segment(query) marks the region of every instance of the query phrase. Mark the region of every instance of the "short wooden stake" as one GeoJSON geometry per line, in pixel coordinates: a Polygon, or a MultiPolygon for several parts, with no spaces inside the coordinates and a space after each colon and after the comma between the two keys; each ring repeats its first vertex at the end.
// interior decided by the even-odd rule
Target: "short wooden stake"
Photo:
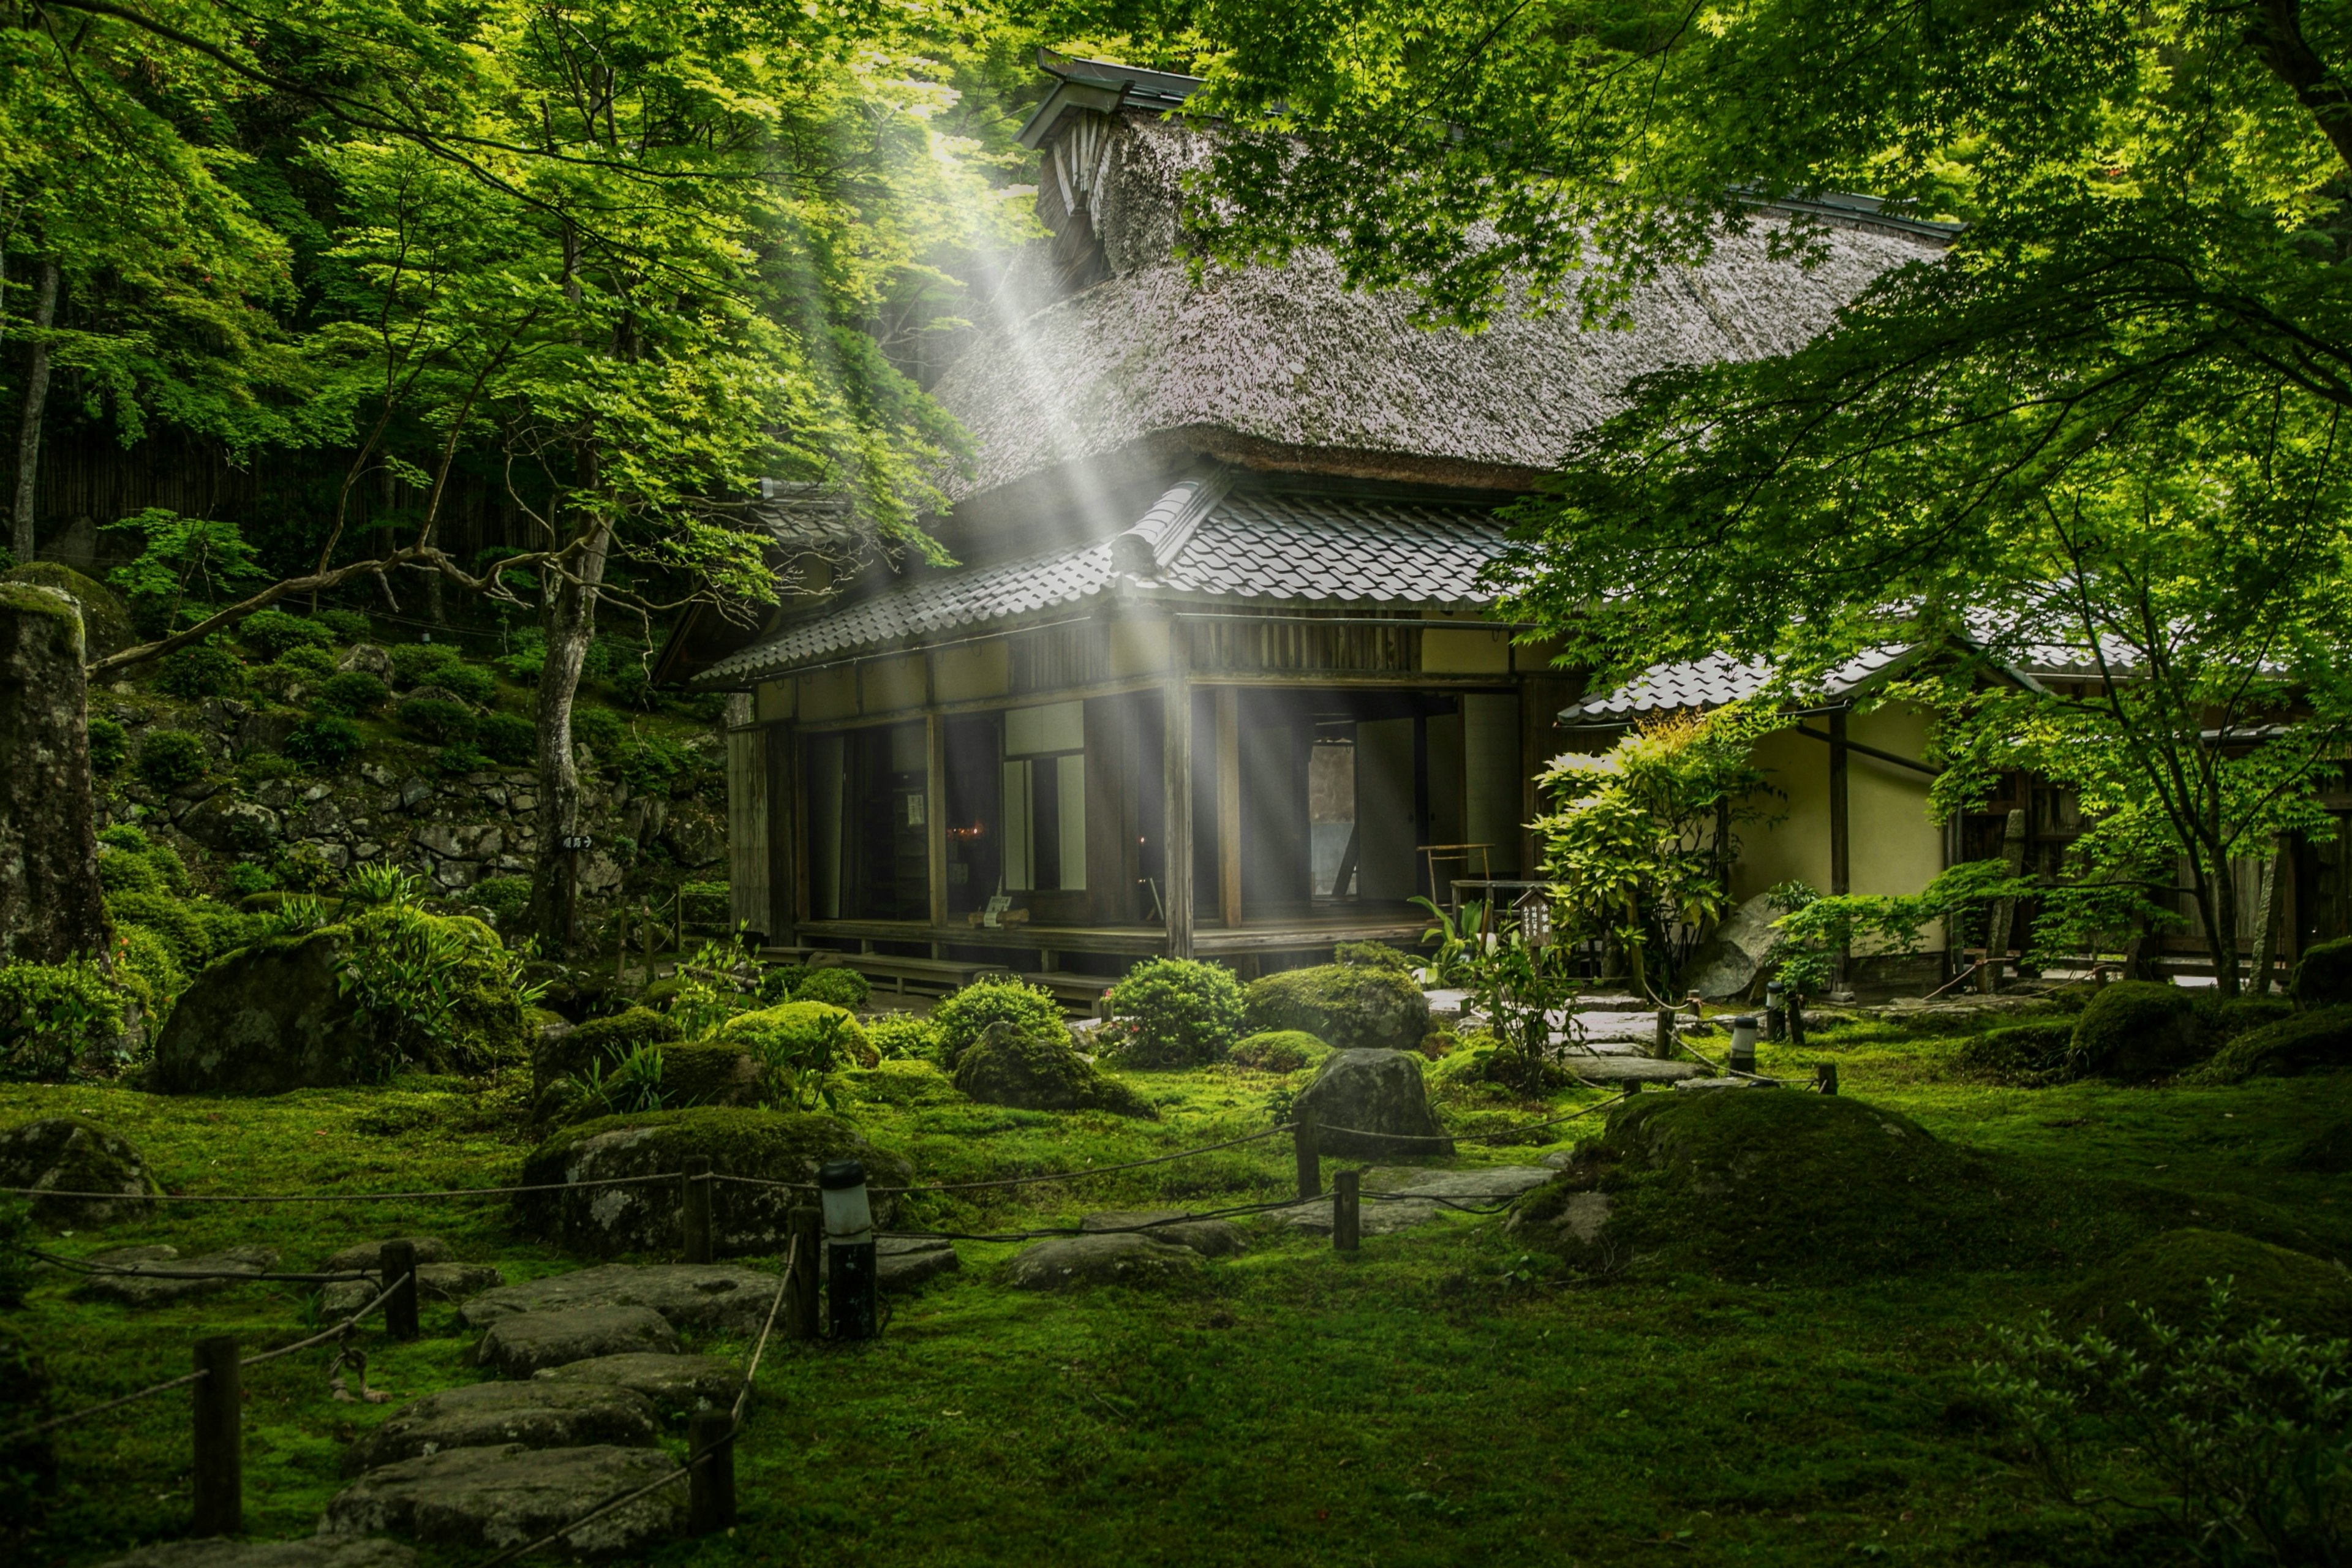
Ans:
{"type": "Polygon", "coordinates": [[[1297,1113],[1294,1128],[1294,1142],[1297,1163],[1297,1193],[1300,1199],[1312,1199],[1321,1195],[1318,1142],[1315,1117],[1312,1110],[1301,1110],[1297,1113]]]}
{"type": "Polygon", "coordinates": [[[696,1536],[712,1534],[733,1526],[736,1517],[731,1415],[724,1410],[695,1411],[688,1422],[689,1484],[689,1532],[696,1536]]]}
{"type": "Polygon", "coordinates": [[[194,1384],[193,1472],[194,1512],[193,1533],[199,1538],[238,1534],[242,1531],[241,1373],[236,1339],[214,1336],[198,1342],[194,1347],[194,1369],[205,1375],[194,1384]]]}
{"type": "Polygon", "coordinates": [[[712,1203],[711,1160],[706,1156],[688,1156],[682,1161],[680,1205],[683,1258],[688,1264],[707,1264],[712,1261],[711,1212],[712,1203]]]}
{"type": "Polygon", "coordinates": [[[1675,1041],[1675,1014],[1673,1010],[1661,1008],[1655,1014],[1655,1028],[1653,1054],[1656,1059],[1670,1059],[1674,1052],[1675,1041]]]}
{"type": "Polygon", "coordinates": [[[1839,1091],[1839,1072],[1837,1064],[1832,1061],[1816,1064],[1816,1085],[1818,1092],[1826,1095],[1836,1095],[1839,1091]]]}
{"type": "Polygon", "coordinates": [[[1360,1237],[1360,1172],[1355,1169],[1345,1169],[1334,1174],[1333,1242],[1336,1250],[1351,1254],[1359,1249],[1360,1237]]]}
{"type": "Polygon", "coordinates": [[[1790,1044],[1801,1048],[1805,1046],[1805,1029],[1801,997],[1791,993],[1786,1003],[1787,1012],[1788,1039],[1790,1044]]]}
{"type": "Polygon", "coordinates": [[[383,1243],[379,1249],[379,1267],[383,1286],[391,1291],[384,1303],[384,1328],[389,1338],[399,1342],[416,1340],[420,1335],[415,1258],[413,1241],[394,1240],[383,1243]]]}
{"type": "Polygon", "coordinates": [[[819,1338],[818,1273],[822,1238],[820,1212],[814,1205],[803,1205],[791,1210],[788,1220],[789,1236],[796,1246],[796,1264],[785,1291],[785,1327],[790,1337],[811,1342],[819,1338]]]}

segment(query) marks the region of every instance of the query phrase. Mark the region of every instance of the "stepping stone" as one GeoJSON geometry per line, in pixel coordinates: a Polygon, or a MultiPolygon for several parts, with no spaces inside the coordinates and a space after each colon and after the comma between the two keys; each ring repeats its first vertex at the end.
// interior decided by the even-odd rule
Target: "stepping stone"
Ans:
{"type": "Polygon", "coordinates": [[[541,1370],[534,1374],[532,1386],[587,1386],[622,1388],[646,1398],[664,1419],[678,1423],[699,1409],[730,1409],[741,1384],[742,1367],[721,1358],[697,1355],[632,1352],[604,1356],[541,1370]]]}
{"type": "MultiPolygon", "coordinates": [[[[1366,1237],[1386,1236],[1422,1225],[1437,1217],[1440,1206],[1425,1198],[1396,1202],[1363,1203],[1359,1209],[1359,1235],[1366,1237]]],[[[1328,1197],[1283,1212],[1285,1223],[1310,1234],[1329,1235],[1334,1228],[1334,1200],[1328,1197]]]]}
{"type": "Polygon", "coordinates": [[[1776,1084],[1750,1079],[1726,1076],[1726,1077],[1690,1078],[1678,1082],[1674,1087],[1678,1090],[1705,1091],[1734,1090],[1774,1088],[1776,1084]]]}
{"type": "MultiPolygon", "coordinates": [[[[1366,1236],[1388,1235],[1433,1220],[1442,1213],[1457,1212],[1437,1199],[1475,1208],[1507,1202],[1552,1179],[1558,1173],[1546,1165],[1490,1167],[1445,1173],[1406,1168],[1367,1167],[1361,1174],[1365,1192],[1397,1194],[1391,1199],[1364,1202],[1360,1208],[1360,1233],[1366,1236]]],[[[1329,1199],[1286,1212],[1289,1224],[1316,1234],[1328,1234],[1333,1228],[1333,1202],[1329,1199]]]]}
{"type": "Polygon", "coordinates": [[[671,1265],[643,1267],[605,1265],[495,1289],[467,1300],[460,1310],[460,1320],[472,1328],[485,1328],[514,1314],[589,1306],[644,1307],[658,1313],[679,1331],[756,1336],[776,1295],[779,1279],[775,1272],[738,1265],[671,1265]]]}
{"type": "Polygon", "coordinates": [[[1153,1228],[1134,1233],[1162,1243],[1188,1247],[1206,1258],[1223,1258],[1244,1251],[1244,1239],[1241,1229],[1230,1221],[1220,1219],[1192,1220],[1171,1224],[1154,1223],[1181,1219],[1182,1210],[1109,1211],[1086,1215],[1079,1221],[1081,1229],[1090,1232],[1115,1232],[1150,1224],[1153,1228]]]}
{"type": "Polygon", "coordinates": [[[1015,1289],[1038,1290],[1061,1289],[1078,1284],[1160,1285],[1190,1278],[1201,1272],[1202,1258],[1190,1248],[1155,1241],[1135,1233],[1118,1233],[1051,1239],[1032,1246],[1016,1256],[1008,1268],[1006,1281],[1015,1289]]]}
{"type": "Polygon", "coordinates": [[[444,1390],[412,1401],[355,1443],[347,1457],[346,1470],[355,1473],[449,1449],[518,1444],[526,1448],[577,1447],[601,1444],[642,1447],[655,1443],[658,1429],[657,1414],[650,1399],[631,1390],[607,1384],[533,1382],[488,1383],[444,1390]]]}
{"type": "Polygon", "coordinates": [[[541,1369],[611,1354],[645,1352],[675,1352],[679,1347],[677,1335],[667,1321],[647,1307],[604,1306],[517,1313],[492,1323],[475,1352],[475,1362],[508,1378],[525,1378],[541,1369]]]}
{"type": "Polygon", "coordinates": [[[1712,1076],[1712,1069],[1689,1060],[1663,1060],[1641,1054],[1587,1056],[1578,1053],[1563,1058],[1563,1065],[1575,1075],[1593,1084],[1607,1085],[1634,1082],[1672,1084],[1712,1076]]]}
{"type": "MultiPolygon", "coordinates": [[[[386,1243],[379,1241],[363,1243],[344,1248],[328,1259],[322,1271],[332,1272],[376,1269],[379,1266],[381,1247],[386,1243]]],[[[440,1238],[425,1237],[389,1238],[406,1241],[412,1246],[415,1261],[420,1265],[449,1263],[455,1256],[448,1244],[440,1238]]]]}
{"type": "Polygon", "coordinates": [[[393,1542],[369,1538],[323,1539],[315,1537],[277,1542],[241,1542],[219,1538],[158,1543],[109,1562],[101,1568],[413,1568],[416,1557],[412,1548],[393,1542]]]}
{"type": "MultiPolygon", "coordinates": [[[[257,1275],[275,1266],[280,1255],[273,1248],[242,1246],[184,1259],[176,1247],[163,1245],[117,1248],[95,1254],[80,1261],[101,1268],[162,1271],[215,1272],[257,1275]]],[[[116,1301],[131,1307],[152,1306],[213,1294],[241,1283],[234,1279],[184,1279],[133,1272],[96,1274],[86,1277],[74,1292],[79,1296],[116,1301]]]]}
{"type": "MultiPolygon", "coordinates": [[[[420,1300],[457,1300],[505,1283],[502,1273],[494,1267],[479,1264],[440,1262],[417,1265],[417,1293],[420,1300]]],[[[374,1280],[349,1280],[323,1286],[320,1310],[329,1315],[351,1313],[372,1303],[384,1287],[374,1280]]]]}
{"type": "MultiPolygon", "coordinates": [[[[935,1237],[885,1237],[877,1238],[877,1289],[887,1293],[909,1289],[941,1273],[961,1270],[961,1260],[951,1241],[935,1237]]],[[[820,1279],[829,1278],[830,1247],[820,1247],[820,1279]]]]}
{"type": "MultiPolygon", "coordinates": [[[[656,1482],[677,1468],[675,1459],[658,1448],[609,1447],[535,1450],[513,1446],[452,1449],[378,1468],[344,1489],[330,1502],[319,1526],[322,1537],[392,1531],[427,1544],[469,1551],[495,1550],[523,1544],[561,1528],[614,1496],[656,1482]]],[[[607,1558],[638,1555],[657,1541],[679,1533],[687,1504],[687,1479],[677,1480],[567,1532],[559,1545],[576,1557],[607,1558]]]]}

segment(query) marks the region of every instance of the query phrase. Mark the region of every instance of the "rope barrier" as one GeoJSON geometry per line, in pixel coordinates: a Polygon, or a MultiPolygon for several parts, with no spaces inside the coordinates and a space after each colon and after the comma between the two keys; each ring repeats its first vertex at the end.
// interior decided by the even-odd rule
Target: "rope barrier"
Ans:
{"type": "Polygon", "coordinates": [[[1621,1091],[1610,1098],[1550,1119],[1513,1128],[1481,1133],[1446,1134],[1399,1134],[1318,1125],[1318,1137],[1325,1132],[1384,1141],[1391,1143],[1418,1142],[1486,1142],[1517,1138],[1526,1133],[1574,1120],[1623,1100],[1629,1097],[1628,1091],[1621,1091]]]}
{"type": "Polygon", "coordinates": [[[1298,1198],[1241,1205],[1202,1213],[1187,1213],[1132,1226],[1045,1227],[1013,1233],[982,1234],[929,1230],[920,1231],[877,1230],[877,1236],[906,1239],[929,1239],[980,1242],[1011,1242],[1093,1235],[1133,1234],[1184,1224],[1280,1211],[1326,1200],[1321,1196],[1314,1198],[1298,1198]]]}
{"type": "Polygon", "coordinates": [[[676,1183],[682,1173],[674,1172],[653,1174],[598,1179],[578,1182],[494,1187],[376,1193],[241,1194],[123,1194],[22,1187],[0,1187],[0,1195],[77,1200],[143,1201],[185,1203],[266,1204],[338,1203],[425,1200],[501,1196],[546,1192],[569,1192],[619,1185],[676,1183]]]}
{"type": "Polygon", "coordinates": [[[258,1282],[283,1282],[320,1284],[371,1280],[378,1277],[374,1272],[310,1273],[284,1273],[242,1270],[177,1270],[132,1266],[113,1266],[62,1257],[32,1247],[25,1247],[26,1254],[51,1266],[95,1277],[131,1277],[170,1279],[232,1279],[258,1282]]]}
{"type": "Polygon", "coordinates": [[[1360,1202],[1426,1203],[1458,1212],[1475,1215],[1488,1215],[1507,1212],[1512,1205],[1511,1202],[1473,1207],[1440,1194],[1406,1192],[1384,1192],[1364,1191],[1359,1194],[1360,1202]]]}
{"type": "MultiPolygon", "coordinates": [[[[208,1374],[201,1370],[96,1405],[89,1406],[0,1436],[0,1448],[172,1390],[191,1385],[208,1374]]],[[[387,1300],[395,1289],[414,1275],[388,1285],[375,1300],[331,1329],[296,1343],[241,1359],[240,1367],[254,1367],[342,1335],[387,1300]]]]}
{"type": "MultiPolygon", "coordinates": [[[[867,1189],[875,1195],[898,1195],[1014,1187],[1070,1180],[1153,1166],[1258,1142],[1290,1130],[1290,1123],[1282,1124],[1225,1142],[1131,1162],[1061,1173],[1048,1173],[1012,1178],[908,1186],[874,1186],[867,1189]]],[[[819,1190],[815,1184],[782,1182],[712,1172],[711,1180],[754,1186],[811,1192],[819,1190]]]]}

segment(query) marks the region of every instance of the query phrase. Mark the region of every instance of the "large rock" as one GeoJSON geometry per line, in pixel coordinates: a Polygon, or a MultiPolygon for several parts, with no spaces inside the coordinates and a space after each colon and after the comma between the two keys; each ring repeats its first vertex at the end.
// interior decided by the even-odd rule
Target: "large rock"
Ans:
{"type": "Polygon", "coordinates": [[[395,678],[394,667],[388,650],[376,645],[362,642],[352,647],[337,665],[339,671],[357,671],[373,676],[390,685],[395,678]]]}
{"type": "MultiPolygon", "coordinates": [[[[1507,1203],[1552,1180],[1558,1172],[1551,1166],[1485,1167],[1464,1172],[1370,1168],[1360,1173],[1363,1193],[1381,1194],[1361,1205],[1359,1228],[1364,1236],[1387,1235],[1433,1220],[1444,1213],[1487,1210],[1507,1203]]],[[[1311,1233],[1328,1234],[1334,1226],[1334,1204],[1328,1199],[1284,1211],[1285,1222],[1311,1233]]]]}
{"type": "Polygon", "coordinates": [[[1327,1154],[1356,1158],[1450,1154],[1454,1149],[1427,1104],[1421,1058],[1404,1050],[1335,1050],[1297,1100],[1298,1109],[1315,1115],[1318,1150],[1327,1154]]]}
{"type": "Polygon", "coordinates": [[[80,614],[87,659],[97,660],[131,647],[138,640],[127,607],[112,589],[57,560],[25,563],[0,574],[0,583],[24,583],[56,589],[74,600],[80,614]]]}
{"type": "Polygon", "coordinates": [[[541,1370],[534,1374],[534,1384],[621,1388],[646,1398],[664,1419],[678,1423],[700,1409],[730,1409],[741,1385],[742,1368],[735,1363],[711,1356],[631,1352],[593,1358],[541,1370]]]}
{"type": "MultiPolygon", "coordinates": [[[[394,1531],[425,1543],[474,1552],[519,1545],[560,1530],[614,1497],[659,1481],[677,1468],[675,1460],[658,1448],[609,1447],[533,1450],[516,1446],[448,1450],[376,1469],[331,1500],[319,1526],[322,1537],[394,1531]]],[[[686,1504],[686,1479],[564,1532],[560,1548],[573,1556],[603,1559],[641,1555],[656,1542],[678,1532],[686,1504]]]]}
{"type": "Polygon", "coordinates": [[[661,1315],[645,1307],[611,1305],[517,1313],[492,1323],[476,1350],[475,1362],[507,1378],[525,1378],[543,1368],[611,1354],[674,1352],[679,1347],[677,1333],[661,1315]]]}
{"type": "Polygon", "coordinates": [[[1334,963],[1277,973],[1253,982],[1246,991],[1246,1028],[1251,1033],[1298,1030],[1339,1049],[1415,1049],[1430,1031],[1430,1005],[1409,972],[1384,966],[1334,963]]]}
{"type": "Polygon", "coordinates": [[[1066,1037],[1056,1038],[1041,1029],[1025,1029],[1013,1022],[993,1022],[960,1059],[953,1079],[958,1089],[977,1101],[1031,1110],[1097,1110],[1125,1116],[1152,1118],[1156,1113],[1136,1090],[1105,1074],[1077,1053],[1066,1037]]]}
{"type": "Polygon", "coordinates": [[[655,1444],[659,1427],[656,1407],[645,1395],[612,1384],[533,1380],[526,1383],[492,1383],[460,1386],[427,1394],[400,1408],[353,1445],[346,1458],[347,1470],[358,1472],[449,1449],[518,1444],[526,1448],[581,1447],[597,1444],[644,1447],[655,1444]]]}
{"type": "Polygon", "coordinates": [[[158,1543],[110,1561],[101,1568],[413,1568],[416,1555],[410,1547],[379,1538],[316,1538],[252,1542],[220,1538],[158,1543]]]}
{"type": "Polygon", "coordinates": [[[148,1084],[162,1092],[226,1095],[274,1095],[302,1088],[336,1087],[380,1077],[393,1047],[388,1031],[338,986],[343,948],[341,928],[329,928],[307,936],[259,940],[205,969],[181,996],[157,1041],[148,1084]]]}
{"type": "Polygon", "coordinates": [[[216,855],[231,858],[267,858],[270,846],[283,837],[283,825],[278,814],[257,803],[238,799],[225,792],[212,795],[180,818],[178,827],[191,838],[216,855]]]}
{"type": "Polygon", "coordinates": [[[1208,1258],[1233,1256],[1244,1250],[1245,1243],[1240,1228],[1230,1221],[1220,1219],[1189,1220],[1181,1210],[1109,1211],[1084,1215],[1079,1227],[1086,1232],[1126,1232],[1168,1245],[1184,1247],[1208,1258]]]}
{"type": "Polygon", "coordinates": [[[110,936],[100,882],[86,720],[85,637],[81,613],[68,593],[35,583],[0,581],[0,757],[6,761],[0,768],[0,960],[52,963],[109,949],[110,936]]]}
{"type": "Polygon", "coordinates": [[[1774,921],[1780,917],[1769,895],[1759,894],[1747,900],[1725,919],[1694,955],[1686,972],[1685,987],[1710,1001],[1723,1001],[1748,992],[1769,961],[1780,938],[1774,921]]]}
{"type": "Polygon", "coordinates": [[[110,1249],[81,1260],[100,1271],[87,1276],[76,1290],[77,1295],[137,1307],[155,1306],[220,1292],[241,1283],[240,1276],[259,1275],[273,1267],[280,1256],[272,1248],[245,1245],[184,1259],[175,1247],[159,1245],[110,1249]],[[187,1278],[184,1275],[213,1275],[216,1278],[187,1278]]]}
{"type": "MultiPolygon", "coordinates": [[[[333,1272],[376,1269],[379,1264],[383,1241],[371,1241],[347,1247],[330,1257],[323,1265],[323,1271],[333,1272]]],[[[446,1263],[453,1260],[454,1254],[448,1244],[440,1238],[428,1237],[408,1237],[390,1239],[405,1240],[412,1248],[414,1260],[420,1265],[446,1263]]]]}
{"type": "MultiPolygon", "coordinates": [[[[417,1293],[420,1300],[457,1301],[505,1284],[503,1275],[497,1268],[485,1264],[441,1262],[417,1265],[417,1293]]],[[[331,1316],[352,1314],[373,1301],[383,1287],[376,1280],[347,1280],[326,1285],[321,1291],[320,1310],[331,1316]]]]}
{"type": "MultiPolygon", "coordinates": [[[[724,1107],[699,1107],[594,1119],[558,1132],[527,1158],[521,1184],[566,1184],[678,1172],[688,1157],[709,1157],[716,1173],[804,1186],[760,1186],[724,1182],[713,1184],[713,1247],[723,1256],[780,1253],[789,1243],[788,1214],[793,1206],[814,1204],[814,1180],[822,1164],[854,1158],[866,1166],[870,1187],[905,1186],[913,1177],[906,1159],[872,1144],[845,1123],[828,1115],[724,1107]]],[[[671,1182],[523,1194],[517,1201],[517,1217],[528,1231],[558,1238],[567,1249],[599,1255],[677,1251],[681,1244],[677,1188],[671,1182]]],[[[892,1196],[876,1192],[872,1197],[877,1221],[887,1226],[896,1210],[892,1196]]]]}
{"type": "Polygon", "coordinates": [[[740,1266],[680,1264],[651,1266],[606,1265],[551,1276],[486,1291],[463,1303],[458,1316],[469,1327],[485,1328],[516,1315],[600,1305],[644,1308],[657,1313],[678,1331],[699,1334],[752,1335],[758,1331],[775,1299],[780,1278],[772,1272],[740,1266]]]}
{"type": "Polygon", "coordinates": [[[1033,1245],[1016,1256],[1007,1269],[1006,1281],[1015,1289],[1035,1290],[1061,1289],[1075,1285],[1113,1284],[1157,1286],[1183,1281],[1198,1274],[1202,1268],[1201,1255],[1188,1247],[1152,1240],[1138,1233],[1112,1233],[1051,1239],[1033,1245]]]}
{"type": "Polygon", "coordinates": [[[121,1195],[92,1199],[36,1197],[29,1201],[35,1219],[56,1228],[85,1228],[146,1215],[153,1209],[148,1195],[159,1191],[136,1147],[120,1134],[85,1118],[68,1115],[37,1119],[0,1131],[0,1186],[37,1188],[58,1192],[89,1192],[121,1195]]]}
{"type": "Polygon", "coordinates": [[[2067,1063],[2071,1074],[2138,1081],[2174,1072],[2197,1063],[2202,1053],[2192,999],[2185,990],[2167,984],[2124,981],[2100,989],[2077,1019],[2067,1063]]]}

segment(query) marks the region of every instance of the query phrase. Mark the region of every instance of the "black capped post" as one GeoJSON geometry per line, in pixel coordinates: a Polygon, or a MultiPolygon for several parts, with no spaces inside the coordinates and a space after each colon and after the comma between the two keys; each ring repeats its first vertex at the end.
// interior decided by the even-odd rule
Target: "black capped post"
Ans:
{"type": "Polygon", "coordinates": [[[1345,1169],[1334,1174],[1333,1243],[1336,1250],[1346,1253],[1359,1251],[1360,1237],[1360,1172],[1356,1169],[1345,1169]]]}
{"type": "Polygon", "coordinates": [[[384,1327],[389,1339],[404,1342],[416,1340],[420,1334],[415,1257],[414,1241],[400,1239],[383,1242],[378,1254],[379,1273],[383,1288],[389,1292],[384,1303],[384,1327]]]}
{"type": "Polygon", "coordinates": [[[877,1247],[864,1168],[859,1161],[846,1159],[824,1165],[818,1174],[827,1247],[827,1289],[831,1335],[836,1342],[873,1338],[877,1331],[877,1247]]]}
{"type": "Polygon", "coordinates": [[[194,1349],[194,1370],[203,1374],[194,1385],[193,1468],[194,1533],[198,1538],[235,1535],[242,1531],[241,1371],[236,1339],[215,1337],[198,1341],[194,1349]]]}
{"type": "Polygon", "coordinates": [[[688,1422],[689,1486],[689,1532],[696,1536],[710,1535],[731,1527],[736,1521],[735,1491],[732,1441],[734,1431],[733,1416],[725,1410],[695,1411],[688,1422]]]}
{"type": "Polygon", "coordinates": [[[712,1199],[711,1160],[707,1156],[688,1156],[682,1161],[680,1205],[683,1260],[688,1264],[709,1264],[712,1260],[712,1199]]]}

